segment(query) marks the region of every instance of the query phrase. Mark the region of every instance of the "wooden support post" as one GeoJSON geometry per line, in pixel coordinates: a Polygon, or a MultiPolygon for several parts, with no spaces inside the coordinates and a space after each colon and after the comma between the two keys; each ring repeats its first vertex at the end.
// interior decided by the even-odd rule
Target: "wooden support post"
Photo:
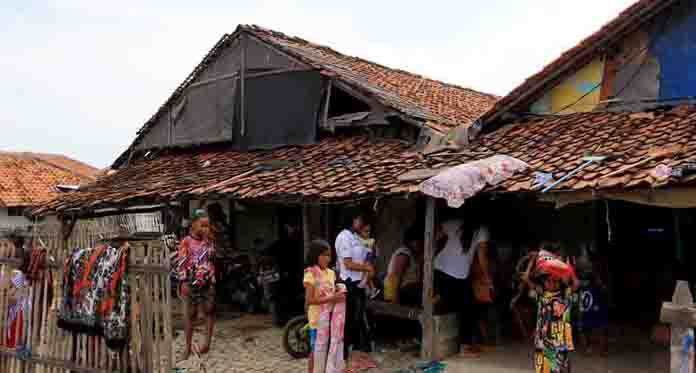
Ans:
{"type": "Polygon", "coordinates": [[[303,240],[302,263],[304,266],[304,259],[306,256],[311,240],[310,233],[310,229],[309,206],[303,204],[302,208],[302,218],[303,240]]]}
{"type": "Polygon", "coordinates": [[[241,137],[245,136],[246,130],[246,114],[245,91],[246,65],[247,47],[246,36],[242,35],[241,40],[241,44],[242,52],[241,56],[240,77],[240,128],[241,126],[240,133],[241,137]]]}
{"type": "Polygon", "coordinates": [[[670,345],[671,373],[693,373],[694,369],[694,331],[693,329],[696,325],[696,308],[693,303],[693,298],[687,281],[678,281],[672,300],[672,302],[665,302],[661,308],[660,322],[671,324],[671,341],[670,345]]]}
{"type": "Polygon", "coordinates": [[[424,243],[425,243],[423,277],[423,313],[421,318],[421,322],[423,331],[422,336],[422,357],[425,359],[434,359],[434,349],[436,338],[434,331],[434,324],[433,283],[434,279],[433,264],[435,245],[434,229],[435,223],[435,210],[436,200],[431,197],[427,197],[424,243]]]}
{"type": "Polygon", "coordinates": [[[332,86],[332,79],[329,79],[327,83],[326,93],[326,97],[324,105],[321,123],[320,125],[323,127],[327,127],[328,125],[328,115],[331,96],[332,86]]]}

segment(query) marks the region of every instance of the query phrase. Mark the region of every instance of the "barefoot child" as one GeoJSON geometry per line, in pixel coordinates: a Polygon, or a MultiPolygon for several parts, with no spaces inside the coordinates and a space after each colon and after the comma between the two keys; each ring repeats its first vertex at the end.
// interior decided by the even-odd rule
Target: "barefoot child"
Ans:
{"type": "Polygon", "coordinates": [[[207,353],[210,348],[214,328],[215,296],[215,271],[212,262],[214,255],[214,248],[210,239],[210,224],[205,210],[196,210],[193,215],[190,235],[184,238],[179,245],[175,267],[180,285],[180,292],[184,305],[184,310],[186,345],[182,359],[187,361],[192,351],[193,324],[199,311],[206,317],[207,335],[205,345],[197,351],[202,354],[207,353]]]}
{"type": "Polygon", "coordinates": [[[310,351],[308,373],[331,373],[335,369],[340,369],[343,347],[340,343],[343,335],[343,323],[339,318],[344,316],[333,306],[345,303],[345,291],[337,291],[335,272],[329,268],[332,252],[330,245],[323,241],[318,240],[311,242],[307,256],[307,267],[304,274],[303,283],[305,290],[305,300],[310,330],[310,351]],[[331,340],[331,347],[329,350],[329,340],[331,340]]]}
{"type": "MultiPolygon", "coordinates": [[[[376,252],[375,239],[370,237],[371,235],[371,227],[369,224],[365,224],[359,234],[361,240],[367,250],[366,260],[365,261],[376,268],[377,253],[376,252]]],[[[360,287],[366,289],[367,295],[371,298],[376,298],[379,294],[379,290],[375,284],[375,273],[368,273],[362,281],[360,287]]]]}

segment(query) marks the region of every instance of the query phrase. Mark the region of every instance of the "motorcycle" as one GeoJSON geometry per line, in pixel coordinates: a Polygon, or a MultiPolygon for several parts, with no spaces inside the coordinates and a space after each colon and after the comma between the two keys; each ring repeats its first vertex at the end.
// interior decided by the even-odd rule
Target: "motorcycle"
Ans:
{"type": "Polygon", "coordinates": [[[283,336],[283,349],[293,358],[298,359],[307,358],[310,354],[310,342],[308,325],[309,321],[305,314],[292,318],[285,326],[283,336]]]}
{"type": "Polygon", "coordinates": [[[217,287],[218,295],[226,301],[231,301],[240,305],[244,312],[255,313],[261,311],[262,299],[262,290],[257,281],[257,276],[252,267],[249,255],[244,254],[241,254],[230,257],[216,259],[216,265],[218,277],[217,287]]]}

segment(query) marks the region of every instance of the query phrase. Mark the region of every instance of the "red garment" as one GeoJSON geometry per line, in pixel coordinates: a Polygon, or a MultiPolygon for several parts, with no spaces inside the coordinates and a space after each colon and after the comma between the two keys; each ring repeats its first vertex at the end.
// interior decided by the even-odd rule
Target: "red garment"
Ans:
{"type": "Polygon", "coordinates": [[[23,312],[19,311],[16,316],[13,320],[10,320],[9,328],[7,331],[5,341],[5,347],[10,348],[16,348],[18,344],[23,340],[23,312]]]}
{"type": "Polygon", "coordinates": [[[555,255],[545,250],[541,250],[538,255],[536,266],[536,270],[540,273],[548,274],[559,279],[569,279],[575,276],[575,271],[572,265],[565,262],[555,255]]]}

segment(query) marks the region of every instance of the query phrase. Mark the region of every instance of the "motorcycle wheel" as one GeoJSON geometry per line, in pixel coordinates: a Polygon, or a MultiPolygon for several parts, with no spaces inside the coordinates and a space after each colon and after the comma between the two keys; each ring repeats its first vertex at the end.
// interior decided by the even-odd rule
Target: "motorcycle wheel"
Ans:
{"type": "Polygon", "coordinates": [[[310,353],[310,342],[308,337],[303,332],[303,328],[307,325],[308,321],[306,316],[302,315],[292,319],[285,325],[283,336],[283,346],[285,351],[293,358],[298,359],[307,358],[310,353]]]}

